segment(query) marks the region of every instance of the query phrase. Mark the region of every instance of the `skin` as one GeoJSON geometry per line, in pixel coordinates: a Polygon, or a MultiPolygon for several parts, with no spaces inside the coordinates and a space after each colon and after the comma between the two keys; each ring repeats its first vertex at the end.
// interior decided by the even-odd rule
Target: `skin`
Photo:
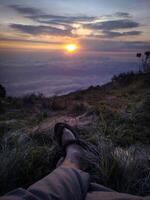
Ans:
{"type": "MultiPolygon", "coordinates": [[[[73,145],[69,145],[66,150],[66,155],[65,159],[62,164],[62,166],[64,166],[70,168],[70,167],[72,168],[81,169],[81,165],[80,160],[82,156],[83,150],[83,148],[76,144],[71,144],[73,145]]],[[[74,135],[73,134],[70,130],[66,129],[64,129],[64,132],[62,136],[62,144],[64,144],[69,140],[75,139],[74,135]]]]}

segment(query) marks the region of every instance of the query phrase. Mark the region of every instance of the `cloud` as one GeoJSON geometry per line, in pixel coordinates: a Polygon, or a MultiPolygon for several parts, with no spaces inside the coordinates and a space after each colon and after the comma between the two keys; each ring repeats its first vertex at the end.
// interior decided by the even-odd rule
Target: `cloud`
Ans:
{"type": "Polygon", "coordinates": [[[83,47],[86,51],[105,52],[136,52],[145,51],[149,49],[150,49],[150,42],[136,41],[118,41],[106,40],[102,40],[98,38],[94,38],[96,39],[84,39],[80,40],[80,42],[83,47]]]}
{"type": "Polygon", "coordinates": [[[52,15],[48,14],[50,15],[39,15],[29,17],[32,18],[32,19],[40,21],[40,20],[46,23],[47,22],[53,22],[62,23],[66,23],[81,22],[89,22],[95,19],[95,17],[89,16],[62,16],[52,15]]]}
{"type": "Polygon", "coordinates": [[[114,20],[101,22],[90,24],[86,24],[85,27],[88,28],[96,30],[112,30],[123,29],[136,28],[140,26],[140,24],[131,20],[125,19],[120,19],[118,20],[114,20]]]}
{"type": "Polygon", "coordinates": [[[31,7],[27,7],[18,5],[11,5],[8,7],[10,7],[21,14],[25,17],[30,19],[41,24],[41,26],[35,26],[19,24],[12,24],[11,27],[21,31],[27,33],[35,35],[46,33],[54,35],[58,35],[58,34],[63,36],[64,35],[70,36],[72,31],[73,27],[72,28],[73,23],[80,23],[78,24],[85,22],[89,23],[95,19],[95,17],[82,15],[78,16],[65,16],[48,14],[39,9],[31,7]],[[61,25],[61,29],[60,27],[61,25]]]}
{"type": "Polygon", "coordinates": [[[140,35],[143,33],[140,31],[134,31],[122,32],[108,31],[103,31],[104,37],[109,37],[109,38],[113,37],[128,36],[135,36],[140,35]]]}
{"type": "MultiPolygon", "coordinates": [[[[94,31],[97,32],[96,36],[111,38],[113,37],[130,36],[137,36],[142,34],[142,31],[132,30],[134,31],[120,31],[120,30],[137,28],[141,26],[139,23],[129,19],[119,19],[115,20],[112,20],[95,23],[92,23],[84,25],[84,27],[94,31]],[[100,30],[103,34],[103,36],[100,34],[99,33],[100,30]]],[[[125,17],[129,18],[131,16],[127,13],[122,13],[120,12],[115,14],[121,17],[125,17]]]]}
{"type": "Polygon", "coordinates": [[[10,7],[18,12],[24,16],[24,17],[29,18],[36,22],[40,23],[42,25],[36,26],[31,25],[15,24],[10,24],[11,28],[13,28],[23,32],[26,33],[34,35],[45,34],[57,35],[64,36],[80,36],[80,31],[78,31],[78,26],[77,28],[73,27],[73,24],[78,24],[81,28],[82,26],[82,32],[84,36],[84,29],[88,29],[92,32],[87,36],[92,37],[99,37],[99,36],[107,38],[126,36],[136,36],[142,34],[142,32],[140,31],[135,30],[129,31],[119,31],[119,29],[133,29],[138,28],[142,25],[141,24],[137,22],[132,20],[132,15],[131,17],[130,13],[124,12],[117,12],[113,14],[100,16],[88,16],[84,15],[74,16],[63,16],[48,14],[39,9],[31,7],[27,7],[18,5],[12,5],[8,6],[10,7]],[[105,18],[105,21],[97,22],[97,20],[104,20],[105,18]],[[103,36],[101,35],[99,31],[103,32],[103,36]]]}
{"type": "MultiPolygon", "coordinates": [[[[0,42],[6,41],[9,42],[21,42],[30,43],[34,43],[41,44],[39,43],[44,44],[57,44],[55,45],[60,44],[60,42],[52,41],[47,41],[35,40],[27,39],[15,38],[11,37],[13,38],[8,37],[4,37],[0,35],[0,42]]],[[[63,42],[62,43],[63,45],[63,42]]]]}
{"type": "Polygon", "coordinates": [[[131,18],[132,17],[129,13],[123,12],[116,12],[115,16],[116,15],[118,17],[127,18],[131,18]]]}
{"type": "Polygon", "coordinates": [[[133,60],[131,60],[127,57],[124,58],[124,60],[121,60],[120,52],[116,54],[119,59],[119,61],[112,57],[111,57],[109,53],[107,55],[99,54],[83,54],[71,59],[57,52],[56,54],[47,52],[34,52],[33,55],[38,59],[33,59],[32,52],[28,53],[20,52],[19,54],[20,58],[18,64],[18,54],[13,54],[13,66],[12,63],[12,58],[10,58],[9,53],[2,57],[1,66],[1,72],[0,76],[2,83],[5,83],[8,89],[8,92],[14,95],[17,95],[30,92],[44,92],[44,94],[51,95],[57,91],[66,92],[73,90],[75,90],[92,85],[102,84],[110,79],[112,75],[139,67],[133,63],[133,60]],[[44,56],[45,59],[43,59],[43,54],[44,56]]]}
{"type": "Polygon", "coordinates": [[[25,33],[34,35],[47,34],[57,35],[60,36],[60,35],[63,36],[70,35],[71,29],[69,29],[65,30],[49,26],[37,26],[29,25],[15,24],[11,24],[10,27],[18,30],[25,33]]]}
{"type": "Polygon", "coordinates": [[[27,7],[18,5],[9,5],[10,8],[12,8],[18,12],[25,15],[39,15],[44,13],[39,9],[31,7],[27,7]]]}
{"type": "Polygon", "coordinates": [[[84,21],[89,22],[95,19],[95,17],[89,16],[83,16],[85,15],[77,16],[63,16],[47,14],[41,10],[36,8],[30,7],[26,7],[18,5],[11,5],[8,7],[10,7],[16,11],[24,15],[27,17],[39,22],[44,23],[54,23],[58,24],[65,23],[70,23],[68,24],[75,22],[82,22],[84,21]]]}

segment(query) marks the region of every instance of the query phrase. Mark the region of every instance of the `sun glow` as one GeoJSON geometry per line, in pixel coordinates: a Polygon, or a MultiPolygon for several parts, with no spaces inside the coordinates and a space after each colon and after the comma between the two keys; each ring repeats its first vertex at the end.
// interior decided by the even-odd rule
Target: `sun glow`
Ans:
{"type": "Polygon", "coordinates": [[[66,47],[65,48],[68,53],[75,53],[78,49],[79,48],[78,45],[74,44],[68,44],[64,46],[66,47]]]}

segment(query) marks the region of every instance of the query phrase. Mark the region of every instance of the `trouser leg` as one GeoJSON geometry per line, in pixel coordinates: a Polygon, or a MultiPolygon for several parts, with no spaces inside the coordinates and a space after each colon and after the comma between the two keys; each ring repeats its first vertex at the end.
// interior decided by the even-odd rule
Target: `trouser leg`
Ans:
{"type": "Polygon", "coordinates": [[[93,191],[95,192],[91,192],[87,193],[86,200],[150,200],[148,199],[143,198],[145,197],[136,196],[128,194],[121,193],[114,191],[113,192],[109,191],[110,192],[106,191],[93,191]]]}
{"type": "Polygon", "coordinates": [[[82,171],[78,169],[72,168],[63,167],[59,167],[50,174],[41,180],[30,186],[27,190],[19,189],[7,194],[3,199],[10,200],[23,200],[21,199],[30,200],[82,200],[86,196],[89,186],[89,174],[82,171]]]}
{"type": "Polygon", "coordinates": [[[91,192],[98,191],[96,192],[101,191],[102,192],[103,191],[107,192],[111,192],[115,191],[111,189],[102,185],[95,183],[90,183],[89,190],[87,191],[91,192]]]}
{"type": "Polygon", "coordinates": [[[49,175],[40,181],[28,188],[28,191],[32,192],[32,193],[40,195],[42,200],[56,199],[67,200],[77,200],[84,199],[82,198],[86,195],[89,185],[89,175],[83,171],[72,168],[70,168],[60,167],[55,170],[49,175]]]}

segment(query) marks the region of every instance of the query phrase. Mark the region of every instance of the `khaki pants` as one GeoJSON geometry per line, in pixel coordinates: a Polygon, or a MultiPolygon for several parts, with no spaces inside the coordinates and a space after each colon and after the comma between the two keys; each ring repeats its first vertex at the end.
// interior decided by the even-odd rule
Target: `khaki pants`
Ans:
{"type": "Polygon", "coordinates": [[[110,189],[100,185],[92,183],[90,183],[90,179],[89,174],[78,169],[64,167],[62,166],[55,170],[50,174],[41,180],[30,186],[27,190],[20,188],[17,189],[11,192],[0,198],[2,200],[84,200],[82,199],[89,200],[127,200],[131,199],[136,200],[150,199],[150,198],[144,198],[136,196],[120,193],[114,191],[110,189]]]}

